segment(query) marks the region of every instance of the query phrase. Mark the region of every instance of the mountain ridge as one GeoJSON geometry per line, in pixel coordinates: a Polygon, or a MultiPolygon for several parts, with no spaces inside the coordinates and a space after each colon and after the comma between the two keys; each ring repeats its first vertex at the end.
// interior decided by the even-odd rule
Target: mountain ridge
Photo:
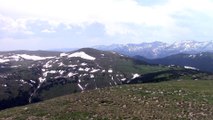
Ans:
{"type": "Polygon", "coordinates": [[[157,58],[161,58],[175,54],[182,53],[186,53],[193,54],[201,52],[213,52],[213,41],[208,41],[200,42],[192,40],[186,40],[184,41],[177,42],[171,43],[166,43],[157,41],[153,42],[145,42],[138,44],[128,44],[124,45],[120,44],[115,44],[107,46],[94,46],[94,48],[101,50],[108,50],[113,51],[124,54],[129,56],[133,56],[138,55],[151,59],[157,58]]]}
{"type": "Polygon", "coordinates": [[[153,59],[148,59],[144,57],[140,56],[135,56],[134,58],[142,60],[148,62],[146,63],[155,64],[170,65],[174,65],[183,66],[187,67],[187,66],[196,68],[202,71],[211,72],[213,72],[213,67],[212,69],[213,61],[213,53],[211,52],[203,52],[194,54],[181,53],[169,56],[163,58],[153,59]]]}
{"type": "Polygon", "coordinates": [[[51,57],[49,55],[45,56],[35,56],[35,54],[29,54],[29,51],[23,51],[27,53],[14,52],[16,53],[9,52],[5,54],[0,54],[0,105],[0,109],[29,103],[49,99],[54,97],[63,95],[71,93],[79,92],[91,89],[103,88],[102,87],[119,85],[123,83],[123,81],[130,80],[135,76],[140,69],[135,66],[136,62],[132,59],[126,56],[113,52],[109,52],[97,50],[90,48],[83,48],[72,52],[61,53],[51,57]]]}

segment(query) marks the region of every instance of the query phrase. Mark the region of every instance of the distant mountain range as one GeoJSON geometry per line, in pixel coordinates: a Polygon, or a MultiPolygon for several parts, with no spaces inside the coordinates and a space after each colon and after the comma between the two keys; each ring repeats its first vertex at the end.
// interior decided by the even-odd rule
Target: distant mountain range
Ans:
{"type": "Polygon", "coordinates": [[[191,40],[187,40],[185,41],[175,42],[171,44],[160,42],[143,43],[139,44],[128,44],[124,45],[120,44],[116,44],[107,46],[95,46],[94,48],[101,50],[113,51],[130,56],[140,55],[141,56],[151,59],[157,58],[161,58],[176,54],[183,53],[194,54],[202,52],[213,52],[213,41],[209,41],[201,42],[191,40]]]}
{"type": "Polygon", "coordinates": [[[189,67],[198,69],[202,71],[213,72],[213,41],[209,41],[201,42],[191,40],[187,40],[185,41],[175,42],[170,44],[161,42],[142,43],[140,44],[128,44],[126,45],[116,44],[108,46],[96,46],[95,48],[102,50],[115,51],[122,54],[144,61],[151,64],[152,64],[173,65],[189,67]]]}

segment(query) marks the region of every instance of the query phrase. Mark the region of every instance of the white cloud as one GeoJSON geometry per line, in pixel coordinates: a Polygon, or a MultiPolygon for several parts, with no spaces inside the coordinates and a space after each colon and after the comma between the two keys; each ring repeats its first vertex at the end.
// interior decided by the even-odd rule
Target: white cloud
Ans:
{"type": "Polygon", "coordinates": [[[184,0],[171,0],[165,5],[167,9],[171,9],[173,11],[178,11],[182,10],[182,11],[187,9],[192,10],[206,12],[210,10],[212,11],[213,9],[213,1],[211,0],[186,0],[188,1],[184,0]]]}
{"type": "Polygon", "coordinates": [[[40,32],[47,33],[55,33],[57,31],[46,29],[45,29],[40,32]]]}
{"type": "Polygon", "coordinates": [[[0,23],[1,27],[0,30],[2,30],[12,33],[18,33],[16,32],[27,34],[34,34],[30,31],[28,31],[28,29],[26,25],[26,22],[29,20],[21,18],[17,19],[13,19],[9,17],[5,16],[4,16],[0,14],[0,23]]]}
{"type": "Polygon", "coordinates": [[[133,0],[75,0],[35,0],[37,1],[29,0],[21,0],[17,1],[13,0],[8,0],[6,1],[0,0],[1,4],[0,5],[0,10],[7,10],[14,13],[29,17],[36,17],[45,19],[49,21],[56,20],[54,21],[58,21],[53,24],[58,24],[58,22],[75,25],[85,25],[96,22],[104,24],[106,27],[107,33],[117,32],[120,33],[129,33],[122,31],[126,28],[121,28],[121,26],[114,24],[125,23],[141,24],[154,25],[164,26],[172,22],[171,18],[165,13],[158,10],[160,7],[149,7],[141,6],[133,0]],[[113,31],[109,29],[114,29],[113,31]]]}
{"type": "MultiPolygon", "coordinates": [[[[128,30],[123,26],[119,23],[128,23],[140,25],[143,24],[150,26],[173,27],[175,24],[175,20],[170,16],[178,12],[186,13],[185,10],[192,10],[206,12],[213,9],[213,3],[209,0],[170,0],[165,4],[150,6],[142,6],[134,0],[17,0],[19,1],[13,0],[0,0],[0,10],[2,10],[16,13],[25,17],[36,17],[40,19],[44,19],[54,26],[56,26],[61,23],[68,25],[75,25],[84,26],[96,22],[104,24],[106,27],[106,32],[111,35],[117,33],[121,34],[121,33],[125,34],[133,30],[128,30]]],[[[22,20],[17,19],[15,22],[11,24],[13,26],[7,26],[8,28],[12,27],[16,27],[18,26],[26,29],[25,22],[22,18],[22,20]]]]}
{"type": "MultiPolygon", "coordinates": [[[[197,23],[204,23],[207,21],[202,18],[193,23],[185,22],[182,26],[180,20],[187,21],[184,17],[191,17],[191,20],[200,18],[196,14],[198,13],[209,17],[209,25],[213,24],[211,21],[213,21],[213,4],[212,0],[169,0],[161,4],[157,4],[142,6],[144,5],[138,3],[139,0],[0,0],[0,30],[8,32],[5,36],[12,37],[7,34],[22,33],[28,36],[33,35],[40,37],[45,37],[41,39],[46,39],[44,34],[40,35],[39,32],[48,33],[54,33],[54,38],[62,39],[62,38],[74,36],[73,39],[79,39],[79,35],[75,35],[74,32],[81,33],[95,23],[105,26],[96,30],[103,29],[108,36],[102,35],[109,39],[118,39],[119,42],[126,39],[141,42],[141,39],[148,40],[179,39],[184,39],[185,36],[195,36],[200,32],[195,30],[190,26],[197,26],[197,23]],[[59,36],[57,36],[57,32],[61,32],[59,36]],[[64,26],[63,30],[58,28],[64,26]],[[70,33],[66,33],[64,29],[70,32],[70,33]],[[74,26],[78,26],[83,29],[80,29],[74,26]],[[69,34],[73,36],[65,36],[69,34]],[[176,16],[180,17],[177,20],[176,16]],[[36,24],[41,24],[41,27],[36,24]]],[[[209,34],[209,31],[213,30],[211,26],[207,28],[198,26],[197,30],[203,31],[203,33],[209,34]]],[[[93,39],[91,38],[87,38],[89,35],[85,33],[82,37],[85,39],[93,39]]],[[[98,36],[96,40],[103,39],[102,36],[98,36]]],[[[204,34],[199,36],[202,38],[204,34]]],[[[208,36],[212,35],[205,35],[208,36]]]]}
{"type": "Polygon", "coordinates": [[[0,41],[0,46],[1,50],[18,50],[16,49],[23,50],[27,49],[31,50],[35,50],[39,49],[37,48],[40,43],[40,40],[42,39],[38,38],[34,38],[20,39],[8,37],[4,38],[1,38],[0,41]]]}

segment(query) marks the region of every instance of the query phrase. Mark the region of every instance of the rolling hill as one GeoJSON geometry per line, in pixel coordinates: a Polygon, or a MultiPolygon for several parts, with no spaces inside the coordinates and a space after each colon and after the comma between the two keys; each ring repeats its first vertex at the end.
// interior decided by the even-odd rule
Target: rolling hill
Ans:
{"type": "Polygon", "coordinates": [[[154,65],[138,60],[133,59],[123,55],[113,52],[109,52],[88,48],[84,48],[76,51],[64,53],[52,52],[39,51],[39,53],[35,52],[24,51],[20,52],[7,52],[0,55],[0,62],[1,60],[0,69],[0,109],[3,109],[16,106],[37,102],[72,93],[81,92],[89,90],[113,86],[133,83],[156,82],[172,80],[176,80],[184,78],[193,79],[208,79],[209,74],[207,73],[196,70],[187,69],[179,67],[171,67],[159,65],[154,65]]]}

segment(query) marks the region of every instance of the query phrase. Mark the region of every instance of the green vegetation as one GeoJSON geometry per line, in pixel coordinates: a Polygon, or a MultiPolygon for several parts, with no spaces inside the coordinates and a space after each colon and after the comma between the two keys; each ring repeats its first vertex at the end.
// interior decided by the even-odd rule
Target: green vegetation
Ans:
{"type": "Polygon", "coordinates": [[[77,88],[75,84],[70,83],[68,84],[60,84],[53,86],[55,87],[50,87],[48,86],[43,89],[38,91],[38,97],[37,95],[36,99],[42,100],[51,99],[49,98],[54,98],[56,96],[61,96],[72,93],[78,92],[81,90],[77,90],[80,88],[77,88]]]}
{"type": "Polygon", "coordinates": [[[146,74],[156,72],[165,71],[171,69],[177,69],[177,70],[180,68],[170,68],[166,66],[162,66],[158,65],[160,66],[152,65],[140,65],[139,67],[141,72],[143,73],[141,74],[146,74]]]}
{"type": "Polygon", "coordinates": [[[125,60],[121,59],[123,60],[117,60],[114,66],[116,66],[116,69],[123,72],[135,73],[139,73],[144,74],[156,72],[169,70],[170,69],[176,69],[178,70],[181,69],[176,67],[170,68],[166,66],[157,65],[153,65],[145,63],[134,63],[134,61],[132,60],[125,60]]]}
{"type": "Polygon", "coordinates": [[[0,120],[6,120],[4,119],[13,120],[24,120],[22,119],[36,120],[40,119],[47,120],[93,120],[124,119],[138,120],[141,119],[161,119],[165,120],[170,119],[184,119],[203,120],[201,119],[212,120],[213,118],[213,81],[209,80],[181,80],[179,81],[169,81],[165,82],[144,84],[126,85],[122,85],[113,87],[105,88],[77,93],[61,97],[56,98],[38,103],[4,110],[0,112],[0,120]]]}
{"type": "Polygon", "coordinates": [[[144,57],[138,56],[134,57],[137,59],[145,61],[148,63],[155,64],[170,65],[187,66],[191,66],[196,68],[202,71],[213,72],[213,66],[212,68],[213,62],[213,53],[209,52],[202,52],[204,53],[192,54],[194,55],[190,54],[180,53],[181,54],[172,55],[167,57],[155,59],[144,59],[144,57]]]}

